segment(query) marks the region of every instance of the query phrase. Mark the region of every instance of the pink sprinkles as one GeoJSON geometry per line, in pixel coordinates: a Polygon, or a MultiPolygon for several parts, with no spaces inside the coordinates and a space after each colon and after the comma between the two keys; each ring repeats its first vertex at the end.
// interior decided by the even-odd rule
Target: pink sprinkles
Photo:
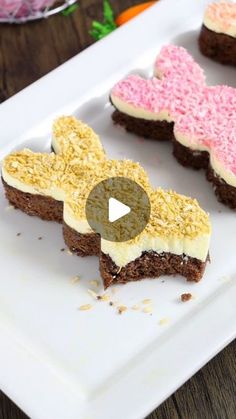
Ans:
{"type": "Polygon", "coordinates": [[[184,48],[171,45],[162,48],[160,54],[155,63],[155,74],[161,79],[155,78],[146,80],[137,75],[132,75],[116,84],[112,91],[112,96],[136,108],[142,109],[151,113],[159,114],[165,111],[175,124],[174,130],[177,137],[183,136],[188,142],[190,149],[207,149],[210,153],[212,158],[216,159],[225,169],[236,176],[236,89],[224,85],[220,86],[208,87],[205,82],[205,76],[203,71],[184,48]]]}
{"type": "Polygon", "coordinates": [[[232,1],[221,1],[219,2],[214,2],[208,5],[207,10],[206,8],[205,16],[211,20],[212,22],[217,23],[222,31],[227,33],[228,30],[232,27],[232,28],[236,28],[236,3],[232,1]]]}

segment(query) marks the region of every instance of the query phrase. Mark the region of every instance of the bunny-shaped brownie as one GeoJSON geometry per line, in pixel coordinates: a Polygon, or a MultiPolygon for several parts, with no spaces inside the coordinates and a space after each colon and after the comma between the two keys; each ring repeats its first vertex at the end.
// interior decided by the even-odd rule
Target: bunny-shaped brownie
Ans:
{"type": "Polygon", "coordinates": [[[91,128],[82,122],[71,116],[64,116],[57,119],[53,125],[52,147],[53,153],[35,153],[28,149],[21,151],[13,152],[6,157],[3,162],[2,173],[2,178],[7,198],[11,204],[30,215],[35,215],[45,220],[49,220],[62,222],[63,216],[63,202],[68,188],[73,187],[73,178],[72,173],[74,164],[82,164],[95,163],[105,159],[105,153],[100,142],[99,138],[91,128]]]}
{"type": "Polygon", "coordinates": [[[137,75],[131,75],[116,84],[111,93],[111,100],[116,109],[113,115],[114,122],[125,126],[127,130],[143,136],[159,140],[170,139],[174,141],[174,154],[183,165],[207,169],[207,179],[213,182],[216,194],[221,201],[230,207],[236,209],[236,89],[226,86],[206,86],[204,72],[184,48],[171,45],[162,48],[155,64],[155,77],[147,80],[137,75]]]}

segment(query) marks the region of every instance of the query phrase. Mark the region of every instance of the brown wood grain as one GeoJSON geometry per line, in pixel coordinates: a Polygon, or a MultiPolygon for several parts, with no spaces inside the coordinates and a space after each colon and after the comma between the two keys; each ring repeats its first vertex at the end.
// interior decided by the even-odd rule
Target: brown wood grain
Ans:
{"type": "MultiPolygon", "coordinates": [[[[93,19],[100,19],[102,15],[102,0],[81,0],[79,10],[69,17],[55,16],[47,20],[19,26],[0,25],[0,102],[11,96],[70,58],[92,43],[93,40],[88,33],[93,19]]],[[[150,415],[148,419],[236,419],[236,363],[235,359],[236,349],[236,341],[234,341],[183,386],[154,412],[150,415]]],[[[0,392],[0,419],[25,419],[26,415],[17,408],[4,394],[0,392]]],[[[112,0],[116,14],[129,6],[140,3],[140,0],[112,0]]]]}

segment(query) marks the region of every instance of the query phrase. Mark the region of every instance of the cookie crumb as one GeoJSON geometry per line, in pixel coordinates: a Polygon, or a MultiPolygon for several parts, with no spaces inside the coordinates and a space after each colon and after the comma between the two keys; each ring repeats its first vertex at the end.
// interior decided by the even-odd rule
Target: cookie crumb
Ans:
{"type": "Polygon", "coordinates": [[[123,312],[127,311],[127,307],[123,305],[117,307],[118,311],[119,312],[117,313],[121,315],[123,312]]]}
{"type": "Polygon", "coordinates": [[[65,251],[65,248],[61,248],[60,251],[63,252],[65,251]]]}
{"type": "Polygon", "coordinates": [[[83,305],[78,308],[80,309],[78,310],[85,311],[92,309],[92,305],[90,304],[85,304],[87,305],[83,305]]]}
{"type": "Polygon", "coordinates": [[[162,326],[167,325],[169,323],[169,319],[168,318],[164,318],[159,321],[159,325],[162,326]]]}
{"type": "Polygon", "coordinates": [[[39,239],[37,240],[42,240],[44,238],[41,236],[37,238],[39,239]]]}
{"type": "Polygon", "coordinates": [[[93,291],[94,290],[88,289],[88,293],[94,298],[97,300],[98,298],[97,299],[98,295],[93,291]]]}
{"type": "Polygon", "coordinates": [[[152,303],[152,300],[150,299],[145,299],[141,302],[145,305],[148,305],[152,303]]]}
{"type": "Polygon", "coordinates": [[[114,306],[114,304],[111,300],[109,303],[110,306],[114,306]]]}
{"type": "Polygon", "coordinates": [[[143,311],[144,313],[148,313],[149,314],[153,312],[153,308],[150,306],[148,306],[144,308],[143,311]]]}
{"type": "Polygon", "coordinates": [[[183,293],[181,296],[181,301],[184,302],[190,301],[192,298],[192,294],[190,293],[183,293]]]}
{"type": "Polygon", "coordinates": [[[21,236],[21,233],[19,231],[16,235],[17,237],[21,236]]]}
{"type": "Polygon", "coordinates": [[[105,301],[109,301],[110,300],[110,296],[107,294],[102,294],[104,295],[100,296],[101,297],[100,300],[105,301]]]}
{"type": "Polygon", "coordinates": [[[74,284],[80,281],[80,277],[78,276],[76,276],[71,279],[71,283],[74,284]]]}
{"type": "Polygon", "coordinates": [[[98,288],[100,283],[98,280],[90,280],[89,283],[90,285],[95,287],[98,288]]]}

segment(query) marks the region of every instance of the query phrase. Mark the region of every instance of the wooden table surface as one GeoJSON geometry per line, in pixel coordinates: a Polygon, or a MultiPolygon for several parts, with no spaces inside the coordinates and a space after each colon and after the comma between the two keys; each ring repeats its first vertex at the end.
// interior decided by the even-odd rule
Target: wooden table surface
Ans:
{"type": "MultiPolygon", "coordinates": [[[[50,71],[91,44],[93,40],[88,33],[93,19],[102,19],[102,0],[81,0],[79,9],[69,17],[55,16],[47,20],[19,26],[0,25],[0,103],[50,71]]],[[[150,415],[149,419],[236,419],[236,413],[236,340],[223,351],[192,378],[154,412],[150,415]]],[[[4,394],[0,392],[0,419],[21,419],[26,418],[25,414],[18,409],[4,394]]],[[[140,3],[140,0],[110,0],[117,13],[129,6],[140,3]]]]}

